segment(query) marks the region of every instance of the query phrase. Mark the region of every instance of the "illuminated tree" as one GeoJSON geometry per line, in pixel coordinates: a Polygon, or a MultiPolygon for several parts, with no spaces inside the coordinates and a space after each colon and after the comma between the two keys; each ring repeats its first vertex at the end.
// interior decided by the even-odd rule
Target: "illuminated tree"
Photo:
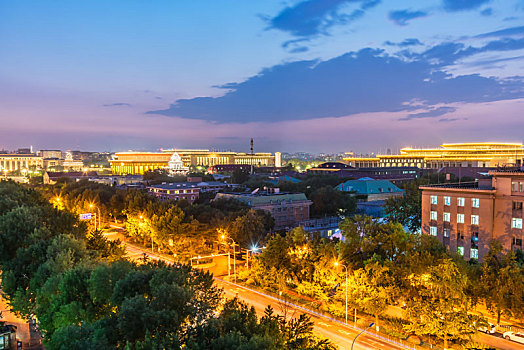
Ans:
{"type": "Polygon", "coordinates": [[[411,323],[404,328],[420,335],[432,335],[444,341],[444,349],[448,349],[448,340],[465,340],[472,334],[476,332],[475,325],[480,321],[478,316],[468,314],[466,309],[468,301],[465,293],[466,283],[466,277],[460,273],[455,263],[450,259],[444,259],[437,265],[428,267],[427,273],[412,275],[410,281],[418,293],[406,301],[406,313],[411,323]]]}

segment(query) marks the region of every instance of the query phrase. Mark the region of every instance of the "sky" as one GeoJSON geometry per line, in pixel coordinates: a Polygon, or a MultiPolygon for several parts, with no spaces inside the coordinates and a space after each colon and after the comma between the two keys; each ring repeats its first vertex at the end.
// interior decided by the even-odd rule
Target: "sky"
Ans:
{"type": "Polygon", "coordinates": [[[97,151],[152,150],[164,148],[200,148],[222,150],[249,151],[249,139],[254,138],[257,152],[383,152],[404,147],[434,147],[447,142],[501,141],[522,142],[524,126],[524,0],[305,0],[285,1],[177,0],[48,1],[2,0],[0,4],[0,149],[15,149],[32,145],[36,149],[77,149],[97,151]]]}

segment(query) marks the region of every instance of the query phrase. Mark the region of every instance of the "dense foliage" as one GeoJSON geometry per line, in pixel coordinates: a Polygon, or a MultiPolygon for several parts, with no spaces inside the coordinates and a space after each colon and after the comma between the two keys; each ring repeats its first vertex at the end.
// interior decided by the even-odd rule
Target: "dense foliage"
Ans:
{"type": "Polygon", "coordinates": [[[2,291],[14,311],[28,317],[32,314],[37,316],[47,349],[178,349],[182,347],[193,349],[276,349],[286,348],[303,349],[309,348],[333,349],[328,342],[317,339],[312,333],[312,323],[306,315],[290,321],[276,315],[269,308],[263,317],[258,319],[253,309],[236,300],[223,302],[221,291],[214,286],[212,276],[208,273],[191,269],[188,265],[170,266],[163,263],[131,262],[122,259],[120,247],[113,245],[97,232],[90,230],[71,213],[54,207],[39,194],[10,182],[0,182],[0,259],[2,291]]]}
{"type": "Polygon", "coordinates": [[[449,253],[441,243],[431,236],[406,233],[399,223],[379,221],[370,217],[356,216],[345,220],[339,225],[345,241],[333,241],[309,235],[301,228],[294,229],[285,237],[274,235],[254,262],[250,271],[241,273],[241,279],[248,283],[270,290],[283,292],[291,297],[298,296],[298,300],[341,317],[345,316],[345,295],[347,287],[349,312],[355,309],[359,315],[366,314],[372,317],[377,324],[383,324],[397,335],[414,333],[436,341],[465,343],[485,320],[470,313],[481,302],[496,313],[523,318],[524,302],[524,267],[513,252],[504,253],[498,245],[494,244],[483,265],[473,261],[468,263],[460,256],[449,253]],[[399,311],[403,308],[401,322],[388,322],[390,316],[386,317],[386,312],[395,305],[399,311]],[[346,266],[348,277],[347,286],[345,281],[346,266]]]}

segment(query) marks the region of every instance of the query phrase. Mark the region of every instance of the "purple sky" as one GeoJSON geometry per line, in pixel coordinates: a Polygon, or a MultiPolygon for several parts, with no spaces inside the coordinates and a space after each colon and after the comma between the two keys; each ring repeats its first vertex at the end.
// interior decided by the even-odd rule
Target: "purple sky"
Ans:
{"type": "Polygon", "coordinates": [[[248,151],[251,136],[255,139],[256,151],[286,151],[333,152],[337,151],[380,152],[388,148],[436,146],[443,142],[498,141],[521,142],[524,123],[524,1],[448,0],[386,2],[377,0],[326,0],[243,2],[225,1],[176,2],[106,1],[50,3],[8,0],[0,3],[0,148],[12,149],[33,145],[36,149],[51,148],[118,151],[133,149],[152,150],[162,148],[209,148],[248,151]]]}

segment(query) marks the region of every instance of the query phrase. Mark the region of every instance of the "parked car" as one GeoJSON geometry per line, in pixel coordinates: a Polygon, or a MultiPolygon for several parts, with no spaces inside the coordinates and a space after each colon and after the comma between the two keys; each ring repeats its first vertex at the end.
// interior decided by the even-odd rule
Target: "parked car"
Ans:
{"type": "Polygon", "coordinates": [[[505,339],[514,341],[520,343],[524,344],[524,333],[522,332],[518,333],[510,331],[503,333],[503,336],[505,339]]]}
{"type": "Polygon", "coordinates": [[[494,324],[490,323],[489,322],[487,326],[482,326],[478,328],[479,331],[484,333],[491,334],[497,333],[496,332],[496,327],[494,324]]]}

